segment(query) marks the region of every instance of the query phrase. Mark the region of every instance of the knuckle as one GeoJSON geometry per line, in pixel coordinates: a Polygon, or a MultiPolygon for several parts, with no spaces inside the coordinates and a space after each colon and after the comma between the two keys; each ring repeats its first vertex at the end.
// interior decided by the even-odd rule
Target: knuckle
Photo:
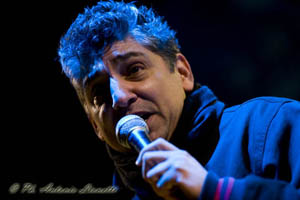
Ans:
{"type": "Polygon", "coordinates": [[[152,167],[153,165],[153,158],[151,152],[146,152],[143,157],[143,161],[146,166],[148,167],[152,167]]]}
{"type": "Polygon", "coordinates": [[[159,145],[160,144],[164,142],[164,139],[162,138],[157,138],[156,141],[159,145]]]}
{"type": "Polygon", "coordinates": [[[182,167],[181,162],[175,162],[173,165],[173,167],[175,170],[176,171],[180,171],[182,167]]]}
{"type": "Polygon", "coordinates": [[[178,152],[178,159],[182,161],[183,162],[187,161],[190,157],[190,155],[187,151],[183,150],[180,150],[179,154],[178,152]]]}
{"type": "Polygon", "coordinates": [[[180,150],[182,155],[182,156],[187,157],[189,156],[189,153],[185,150],[180,150]]]}
{"type": "Polygon", "coordinates": [[[149,152],[145,152],[143,155],[143,157],[142,157],[144,161],[146,161],[150,159],[151,158],[151,154],[150,156],[149,152]]]}

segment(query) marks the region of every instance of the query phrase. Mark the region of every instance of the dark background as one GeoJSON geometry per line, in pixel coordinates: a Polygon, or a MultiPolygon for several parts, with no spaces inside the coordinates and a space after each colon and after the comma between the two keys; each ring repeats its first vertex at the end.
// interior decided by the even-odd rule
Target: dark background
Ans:
{"type": "MultiPolygon", "coordinates": [[[[96,4],[96,0],[59,1],[16,1],[2,7],[6,12],[7,25],[3,31],[7,36],[3,38],[5,49],[2,76],[4,83],[3,99],[8,101],[3,104],[3,110],[10,111],[4,117],[4,125],[9,127],[3,129],[2,134],[8,137],[8,144],[4,144],[5,160],[5,175],[7,175],[8,187],[13,183],[24,183],[29,182],[42,186],[52,182],[56,185],[81,187],[89,183],[99,187],[111,186],[112,163],[108,158],[103,144],[95,135],[67,78],[63,75],[56,54],[60,37],[67,29],[79,12],[83,11],[84,7],[96,4]]],[[[258,96],[280,96],[300,100],[300,4],[298,0],[221,0],[201,1],[158,0],[148,1],[137,1],[138,5],[143,3],[156,9],[157,13],[165,17],[171,27],[177,31],[177,35],[184,54],[190,62],[197,81],[210,87],[220,99],[230,106],[258,96]]],[[[8,197],[13,198],[14,194],[8,197]]]]}

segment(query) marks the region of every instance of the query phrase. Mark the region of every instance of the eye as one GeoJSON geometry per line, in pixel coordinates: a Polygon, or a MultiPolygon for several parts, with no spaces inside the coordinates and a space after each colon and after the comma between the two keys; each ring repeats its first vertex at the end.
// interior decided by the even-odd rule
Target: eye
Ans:
{"type": "Polygon", "coordinates": [[[138,65],[133,65],[135,66],[130,67],[128,71],[130,74],[136,73],[142,68],[138,65]]]}
{"type": "Polygon", "coordinates": [[[129,65],[127,68],[126,72],[126,76],[130,79],[137,79],[141,78],[143,73],[142,73],[145,68],[145,66],[141,63],[134,63],[136,64],[129,65]]]}

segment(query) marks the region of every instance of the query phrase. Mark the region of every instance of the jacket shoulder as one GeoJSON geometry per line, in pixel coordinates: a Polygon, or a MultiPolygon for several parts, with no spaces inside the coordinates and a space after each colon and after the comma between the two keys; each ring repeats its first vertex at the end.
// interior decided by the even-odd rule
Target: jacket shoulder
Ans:
{"type": "Polygon", "coordinates": [[[259,120],[271,118],[280,110],[284,112],[289,112],[291,109],[294,112],[300,109],[300,102],[298,101],[286,98],[278,97],[256,97],[258,98],[251,99],[239,105],[234,106],[226,108],[223,113],[223,120],[227,121],[233,118],[237,117],[242,118],[246,118],[249,120],[259,120]]]}
{"type": "Polygon", "coordinates": [[[244,102],[242,104],[226,108],[224,111],[224,113],[229,113],[234,112],[241,108],[246,107],[251,107],[251,108],[260,106],[277,107],[283,105],[281,104],[290,103],[296,104],[293,106],[300,107],[300,102],[292,99],[280,97],[257,97],[244,102]]]}
{"type": "Polygon", "coordinates": [[[239,105],[231,107],[225,109],[222,116],[220,126],[221,130],[228,129],[230,126],[233,130],[239,127],[247,130],[248,133],[254,132],[266,133],[272,121],[279,118],[287,123],[289,122],[293,123],[298,119],[299,121],[300,111],[300,102],[292,99],[277,97],[259,97],[247,101],[239,105]]]}
{"type": "MultiPolygon", "coordinates": [[[[225,109],[222,118],[220,126],[220,133],[226,135],[233,134],[236,138],[240,135],[247,139],[248,147],[249,159],[255,162],[251,162],[251,167],[257,174],[261,174],[263,169],[262,165],[266,157],[272,157],[264,152],[271,152],[281,144],[283,138],[289,136],[289,137],[298,138],[297,133],[300,129],[300,102],[292,99],[276,97],[259,97],[247,101],[239,105],[225,109]]],[[[289,148],[295,149],[291,145],[289,148]]]]}

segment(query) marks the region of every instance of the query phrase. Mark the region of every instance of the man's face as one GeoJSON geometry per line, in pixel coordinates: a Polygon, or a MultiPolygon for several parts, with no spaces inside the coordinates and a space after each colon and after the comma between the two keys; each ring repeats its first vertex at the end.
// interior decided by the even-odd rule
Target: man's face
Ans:
{"type": "Polygon", "coordinates": [[[141,116],[146,122],[150,131],[150,138],[153,140],[160,137],[169,140],[176,126],[179,118],[181,114],[185,97],[185,91],[193,89],[193,79],[187,81],[186,75],[184,70],[190,70],[188,64],[183,56],[179,58],[175,64],[175,71],[171,72],[168,64],[162,57],[148,50],[131,38],[125,40],[114,43],[110,49],[106,52],[102,58],[104,62],[96,65],[97,71],[84,82],[85,98],[85,108],[94,127],[99,137],[107,143],[114,149],[118,151],[126,151],[126,149],[119,145],[116,139],[115,132],[115,126],[119,119],[124,116],[130,114],[135,114],[141,116]]]}

